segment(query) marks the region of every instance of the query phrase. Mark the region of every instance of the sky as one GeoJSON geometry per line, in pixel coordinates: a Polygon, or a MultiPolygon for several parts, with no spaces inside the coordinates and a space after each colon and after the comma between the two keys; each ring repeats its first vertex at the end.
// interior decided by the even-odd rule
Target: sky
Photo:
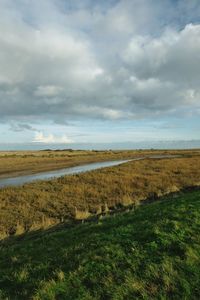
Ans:
{"type": "Polygon", "coordinates": [[[0,143],[109,143],[122,142],[196,140],[200,138],[200,0],[66,0],[0,0],[0,143]]]}

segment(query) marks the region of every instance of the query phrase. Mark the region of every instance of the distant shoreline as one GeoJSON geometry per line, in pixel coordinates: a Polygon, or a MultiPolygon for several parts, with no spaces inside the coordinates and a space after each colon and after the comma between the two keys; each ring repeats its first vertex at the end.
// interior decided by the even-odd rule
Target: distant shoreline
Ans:
{"type": "Polygon", "coordinates": [[[73,150],[141,150],[148,150],[152,149],[159,150],[173,150],[184,149],[182,150],[191,149],[200,149],[200,140],[180,140],[178,141],[150,141],[130,142],[132,141],[124,142],[102,143],[73,143],[69,144],[63,143],[51,143],[47,144],[43,143],[0,143],[0,151],[22,151],[51,150],[68,150],[72,149],[73,150]]]}

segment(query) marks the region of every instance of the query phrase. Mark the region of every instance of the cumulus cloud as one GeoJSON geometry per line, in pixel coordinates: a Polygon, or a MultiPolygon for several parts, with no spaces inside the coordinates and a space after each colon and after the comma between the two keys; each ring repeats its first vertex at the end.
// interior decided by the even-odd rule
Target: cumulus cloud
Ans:
{"type": "Polygon", "coordinates": [[[36,132],[35,135],[33,142],[40,143],[73,143],[73,140],[72,139],[67,137],[66,135],[60,136],[56,136],[52,134],[48,134],[46,135],[42,132],[36,132]]]}
{"type": "Polygon", "coordinates": [[[199,79],[199,65],[200,39],[200,25],[187,24],[181,31],[167,30],[160,36],[156,38],[152,38],[148,36],[139,36],[133,37],[124,53],[124,59],[128,66],[136,73],[138,77],[146,78],[155,77],[167,81],[178,83],[182,83],[188,85],[195,84],[197,88],[197,82],[199,79]]]}
{"type": "MultiPolygon", "coordinates": [[[[199,110],[199,103],[200,89],[199,84],[200,54],[200,26],[198,22],[198,14],[200,10],[200,5],[198,1],[177,1],[173,5],[172,1],[166,0],[158,2],[151,0],[96,1],[72,1],[56,1],[52,0],[28,2],[24,0],[18,0],[14,3],[10,0],[1,0],[0,8],[0,119],[5,121],[20,120],[30,121],[47,119],[57,121],[92,119],[111,120],[144,118],[151,116],[173,113],[178,114],[184,110],[194,113],[199,110]]],[[[41,132],[36,134],[35,140],[39,142],[44,141],[54,142],[57,138],[51,134],[46,136],[41,132]]],[[[13,130],[21,130],[18,125],[13,130]]]]}

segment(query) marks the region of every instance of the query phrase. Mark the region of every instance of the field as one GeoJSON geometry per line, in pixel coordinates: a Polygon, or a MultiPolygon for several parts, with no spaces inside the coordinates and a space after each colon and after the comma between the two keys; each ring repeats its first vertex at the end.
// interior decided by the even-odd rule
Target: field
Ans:
{"type": "Polygon", "coordinates": [[[15,187],[0,188],[0,300],[86,300],[173,299],[200,299],[200,150],[180,151],[89,151],[47,151],[34,152],[0,152],[0,178],[34,173],[92,162],[141,157],[152,155],[179,155],[178,157],[158,158],[146,158],[142,160],[132,161],[116,166],[44,181],[38,181],[15,187]]]}
{"type": "Polygon", "coordinates": [[[30,233],[18,238],[14,237],[1,242],[0,253],[0,299],[16,299],[51,300],[55,299],[80,300],[98,300],[111,299],[115,300],[130,299],[200,299],[200,191],[189,192],[173,196],[169,196],[159,201],[141,206],[134,211],[126,212],[99,220],[95,223],[82,224],[70,227],[66,226],[30,233]]]}
{"type": "MultiPolygon", "coordinates": [[[[66,223],[70,224],[76,222],[89,218],[98,218],[102,215],[131,207],[135,207],[141,202],[147,200],[153,200],[167,194],[191,187],[200,185],[200,160],[199,151],[194,152],[186,152],[183,157],[163,159],[147,159],[139,161],[133,161],[122,165],[71,176],[67,176],[52,180],[46,181],[39,181],[22,186],[16,187],[11,187],[0,189],[0,235],[1,239],[26,232],[42,229],[61,223],[66,223]]],[[[101,154],[103,156],[105,160],[105,155],[101,154]]]]}
{"type": "Polygon", "coordinates": [[[37,151],[11,151],[7,152],[3,151],[0,152],[0,178],[6,178],[16,176],[36,173],[46,171],[53,170],[85,164],[92,162],[96,162],[112,160],[119,159],[124,159],[137,157],[154,154],[172,154],[195,155],[199,154],[199,150],[185,150],[179,151],[173,150],[169,151],[153,150],[143,150],[111,151],[100,151],[92,150],[94,151],[73,150],[67,149],[69,150],[61,150],[53,151],[49,150],[37,151]]]}
{"type": "MultiPolygon", "coordinates": [[[[102,161],[119,159],[136,157],[140,155],[140,151],[92,151],[72,150],[60,150],[54,151],[50,150],[36,151],[24,151],[0,152],[0,178],[6,178],[14,176],[30,174],[46,171],[53,170],[85,164],[93,162],[97,162],[102,161]]],[[[145,151],[144,153],[153,154],[155,151],[145,151]]],[[[157,150],[156,153],[161,153],[157,150]]]]}

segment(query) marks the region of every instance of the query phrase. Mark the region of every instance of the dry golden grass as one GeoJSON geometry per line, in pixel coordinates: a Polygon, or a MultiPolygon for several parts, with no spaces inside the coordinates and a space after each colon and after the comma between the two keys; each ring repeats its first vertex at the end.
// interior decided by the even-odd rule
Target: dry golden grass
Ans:
{"type": "Polygon", "coordinates": [[[200,185],[200,156],[196,154],[190,157],[163,159],[148,159],[130,162],[119,166],[112,167],[77,175],[63,177],[48,181],[40,181],[32,183],[19,187],[5,188],[0,190],[0,234],[1,238],[11,235],[20,234],[27,231],[43,228],[63,222],[75,219],[84,219],[90,216],[97,215],[111,211],[123,206],[133,205],[137,206],[139,202],[147,198],[156,198],[171,192],[174,192],[186,187],[200,185]]]}
{"type": "Polygon", "coordinates": [[[125,159],[148,155],[157,154],[175,154],[180,153],[185,155],[190,154],[196,155],[200,152],[197,150],[191,151],[184,150],[180,151],[173,150],[169,151],[153,150],[138,150],[116,151],[88,151],[76,150],[50,151],[22,151],[0,152],[0,178],[4,178],[41,172],[46,171],[59,169],[93,162],[97,162],[109,160],[121,159],[125,159]]]}

